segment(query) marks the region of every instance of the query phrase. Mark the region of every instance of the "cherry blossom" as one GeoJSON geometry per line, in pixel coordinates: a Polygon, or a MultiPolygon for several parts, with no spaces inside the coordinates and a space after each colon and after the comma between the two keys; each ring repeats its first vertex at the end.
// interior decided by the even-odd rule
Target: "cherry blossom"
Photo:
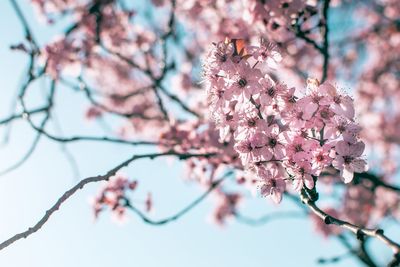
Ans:
{"type": "Polygon", "coordinates": [[[364,150],[365,144],[361,141],[354,144],[351,144],[345,141],[340,141],[336,144],[335,148],[337,155],[332,164],[336,168],[340,171],[345,183],[349,183],[353,178],[354,171],[360,173],[366,171],[368,167],[366,161],[360,157],[364,150]]]}
{"type": "Polygon", "coordinates": [[[360,141],[358,135],[360,128],[355,122],[353,101],[349,96],[338,92],[335,86],[327,82],[321,84],[315,79],[307,79],[307,90],[302,92],[295,88],[288,88],[285,83],[274,79],[268,73],[268,65],[258,64],[265,62],[269,59],[277,61],[275,46],[270,43],[261,42],[261,44],[244,47],[236,57],[232,52],[226,53],[229,47],[237,45],[237,41],[225,41],[214,45],[208,54],[211,59],[205,59],[205,78],[208,83],[207,91],[211,100],[210,111],[220,134],[220,140],[228,141],[234,138],[234,148],[238,154],[244,169],[255,170],[258,176],[263,177],[264,184],[260,187],[263,195],[272,197],[275,202],[280,202],[286,185],[285,179],[292,182],[294,189],[299,192],[304,188],[309,190],[313,189],[319,176],[325,169],[333,167],[338,170],[344,182],[348,183],[352,180],[354,172],[361,173],[367,170],[366,161],[361,158],[364,148],[364,143],[360,141]],[[275,174],[281,166],[288,174],[277,179],[275,174]],[[268,165],[273,160],[277,165],[268,165]],[[213,100],[215,95],[220,96],[217,100],[213,100]],[[267,164],[270,169],[265,171],[267,164]],[[225,92],[230,92],[227,98],[225,92]],[[223,60],[214,60],[218,57],[223,60]]]}

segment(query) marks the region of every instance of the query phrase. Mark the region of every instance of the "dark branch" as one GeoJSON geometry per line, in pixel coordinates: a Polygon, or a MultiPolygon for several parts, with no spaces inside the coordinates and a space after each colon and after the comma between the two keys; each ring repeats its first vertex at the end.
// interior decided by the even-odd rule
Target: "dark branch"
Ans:
{"type": "Polygon", "coordinates": [[[338,226],[344,229],[346,229],[353,233],[359,240],[364,240],[365,237],[370,237],[375,238],[380,241],[387,246],[392,249],[394,255],[394,259],[400,264],[400,245],[385,235],[383,229],[371,229],[365,228],[358,226],[346,221],[341,220],[330,215],[320,209],[316,204],[316,203],[309,198],[305,190],[301,190],[301,200],[310,210],[327,224],[333,224],[338,226]]]}
{"type": "Polygon", "coordinates": [[[277,212],[272,212],[258,218],[253,218],[245,216],[237,212],[234,213],[235,217],[238,221],[238,222],[252,226],[261,226],[275,220],[286,219],[296,219],[305,218],[307,214],[303,212],[293,211],[279,211],[277,212]]]}
{"type": "Polygon", "coordinates": [[[190,211],[203,201],[212,191],[216,188],[229,176],[234,172],[230,171],[229,170],[222,178],[218,179],[211,183],[207,190],[188,205],[174,215],[167,217],[163,219],[157,220],[152,219],[147,216],[142,212],[134,206],[130,204],[129,200],[126,199],[126,203],[125,206],[131,210],[136,214],[146,223],[156,226],[164,225],[173,221],[175,221],[190,211]]]}
{"type": "Polygon", "coordinates": [[[6,240],[0,244],[0,250],[5,248],[17,241],[23,238],[26,238],[32,234],[38,231],[60,207],[62,204],[79,190],[86,186],[87,184],[102,181],[107,181],[111,177],[116,174],[116,172],[123,168],[128,166],[133,161],[146,158],[150,159],[154,159],[159,157],[172,156],[176,157],[179,159],[185,159],[193,157],[209,157],[211,154],[181,154],[174,151],[170,151],[162,153],[155,153],[139,155],[135,155],[115,167],[103,175],[85,178],[63,194],[50,209],[48,209],[43,217],[33,226],[28,228],[27,230],[17,234],[6,240]]]}
{"type": "Polygon", "coordinates": [[[329,57],[330,59],[329,50],[329,29],[328,20],[329,8],[330,0],[325,0],[324,3],[322,13],[322,25],[321,29],[323,36],[323,43],[321,51],[321,53],[323,56],[323,70],[322,74],[321,83],[322,83],[327,79],[329,66],[329,57]]]}

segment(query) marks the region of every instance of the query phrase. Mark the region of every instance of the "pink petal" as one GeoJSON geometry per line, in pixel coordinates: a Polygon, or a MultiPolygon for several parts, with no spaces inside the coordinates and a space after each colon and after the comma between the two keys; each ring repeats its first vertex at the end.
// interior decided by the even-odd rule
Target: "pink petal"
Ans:
{"type": "Polygon", "coordinates": [[[285,156],[285,149],[283,145],[279,144],[277,144],[274,149],[274,153],[275,159],[279,160],[284,158],[285,156]]]}
{"type": "Polygon", "coordinates": [[[339,141],[339,143],[338,141],[335,147],[336,152],[340,155],[344,156],[347,155],[351,155],[351,152],[350,147],[348,143],[343,141],[339,141]]]}
{"type": "Polygon", "coordinates": [[[311,175],[305,175],[304,177],[304,181],[306,186],[308,189],[312,189],[314,186],[314,181],[311,175]]]}
{"type": "Polygon", "coordinates": [[[343,169],[342,176],[343,180],[346,184],[352,181],[354,174],[348,167],[346,167],[343,169]]]}
{"type": "Polygon", "coordinates": [[[272,191],[271,198],[276,204],[279,204],[281,202],[282,198],[282,192],[281,192],[278,190],[277,189],[273,189],[272,191]]]}
{"type": "Polygon", "coordinates": [[[352,169],[355,172],[360,173],[365,172],[367,169],[367,164],[365,160],[361,159],[354,159],[349,165],[350,168],[348,169],[352,169]]]}
{"type": "Polygon", "coordinates": [[[320,86],[319,88],[320,92],[324,93],[331,96],[335,96],[337,93],[336,88],[331,84],[327,82],[326,82],[321,85],[320,86]]]}
{"type": "Polygon", "coordinates": [[[260,191],[261,195],[264,196],[269,196],[271,192],[271,186],[269,186],[266,184],[265,184],[261,186],[260,191]]]}
{"type": "Polygon", "coordinates": [[[346,96],[342,98],[342,102],[340,105],[343,111],[343,116],[344,114],[347,118],[352,119],[354,118],[355,112],[353,101],[350,97],[346,96]]]}
{"type": "Polygon", "coordinates": [[[350,146],[351,154],[352,156],[357,157],[361,156],[365,148],[365,144],[361,141],[355,144],[350,146]]]}
{"type": "Polygon", "coordinates": [[[334,167],[335,168],[339,170],[343,170],[344,166],[344,161],[343,157],[339,156],[338,156],[334,159],[336,160],[333,160],[332,164],[334,167]]]}
{"type": "Polygon", "coordinates": [[[295,178],[293,181],[294,190],[296,191],[300,191],[302,189],[303,185],[303,179],[299,178],[295,178]]]}
{"type": "Polygon", "coordinates": [[[308,104],[307,104],[304,109],[305,109],[302,118],[306,120],[307,120],[311,119],[314,114],[317,110],[318,108],[318,104],[312,102],[308,104]]]}

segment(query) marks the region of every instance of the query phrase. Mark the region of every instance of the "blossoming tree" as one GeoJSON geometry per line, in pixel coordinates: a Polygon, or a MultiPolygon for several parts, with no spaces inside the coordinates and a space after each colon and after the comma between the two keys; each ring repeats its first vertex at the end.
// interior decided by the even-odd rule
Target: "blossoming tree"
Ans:
{"type": "MultiPolygon", "coordinates": [[[[69,23],[60,34],[48,42],[39,40],[16,0],[9,0],[21,25],[24,38],[9,49],[27,56],[28,64],[22,84],[18,90],[15,110],[0,123],[7,127],[15,120],[23,119],[38,133],[27,154],[16,164],[4,170],[2,174],[12,171],[27,160],[41,137],[66,145],[75,142],[94,142],[130,146],[149,146],[152,152],[133,155],[104,174],[81,179],[78,183],[63,194],[36,224],[2,242],[0,250],[38,231],[68,198],[90,183],[103,182],[92,204],[96,218],[107,208],[119,218],[131,211],[149,225],[163,225],[181,218],[210,194],[218,199],[212,216],[217,224],[226,225],[232,219],[251,224],[262,223],[266,218],[248,218],[242,215],[239,204],[245,201],[251,191],[254,197],[265,197],[266,201],[278,204],[284,199],[291,201],[312,220],[318,233],[338,239],[351,255],[367,266],[380,266],[382,259],[367,248],[368,240],[377,240],[394,253],[385,265],[400,266],[400,244],[380,228],[382,220],[398,221],[400,187],[396,185],[400,114],[396,103],[399,99],[400,6],[397,0],[361,1],[273,0],[269,1],[247,0],[154,0],[146,4],[123,0],[30,0],[40,20],[49,27],[65,20],[69,23]],[[179,159],[189,180],[204,188],[204,193],[177,213],[163,219],[154,219],[148,213],[154,205],[150,188],[142,206],[136,206],[130,197],[140,185],[140,176],[136,181],[123,174],[122,169],[143,158],[156,159],[166,157],[179,159]],[[81,93],[89,103],[85,117],[89,120],[99,121],[105,118],[117,121],[108,136],[58,135],[47,127],[57,106],[53,100],[61,85],[81,93]],[[32,110],[27,96],[34,82],[49,79],[51,84],[44,106],[32,110]],[[344,27],[331,23],[343,14],[350,14],[348,18],[355,26],[344,27]],[[230,184],[236,184],[235,190],[228,189],[230,184]],[[148,16],[150,9],[156,16],[148,16]],[[324,202],[329,197],[335,201],[324,202]]],[[[320,259],[320,263],[341,261],[342,256],[329,259],[320,259]]],[[[280,214],[267,214],[267,219],[280,214]]]]}

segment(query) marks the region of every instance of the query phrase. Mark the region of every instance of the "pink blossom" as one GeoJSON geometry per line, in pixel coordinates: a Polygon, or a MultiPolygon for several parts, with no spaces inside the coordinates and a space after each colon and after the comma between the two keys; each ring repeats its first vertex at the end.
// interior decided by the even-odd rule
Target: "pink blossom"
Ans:
{"type": "Polygon", "coordinates": [[[217,200],[217,205],[212,215],[213,221],[217,224],[221,226],[225,224],[226,220],[235,215],[235,211],[241,200],[241,196],[239,194],[235,193],[225,193],[220,190],[216,192],[217,200]]]}
{"type": "Polygon", "coordinates": [[[293,184],[295,191],[299,191],[303,188],[304,184],[308,189],[312,189],[314,186],[314,180],[312,176],[312,175],[314,171],[309,161],[301,161],[296,163],[296,167],[290,171],[292,172],[294,177],[293,180],[293,184]]]}
{"type": "Polygon", "coordinates": [[[319,105],[312,100],[314,99],[310,96],[307,96],[298,100],[296,106],[298,106],[301,111],[302,109],[302,119],[307,120],[308,120],[315,115],[315,114],[318,109],[319,105]]]}
{"type": "Polygon", "coordinates": [[[279,160],[283,159],[285,157],[286,151],[284,144],[285,141],[282,134],[279,129],[279,125],[274,124],[269,127],[269,130],[266,139],[266,144],[265,149],[269,151],[274,157],[274,159],[279,160]]]}
{"type": "Polygon", "coordinates": [[[314,168],[318,170],[316,174],[319,175],[319,173],[324,167],[329,166],[332,162],[333,158],[330,155],[332,147],[330,144],[325,144],[321,147],[317,147],[319,148],[312,150],[312,163],[314,168]]]}
{"type": "Polygon", "coordinates": [[[339,115],[342,115],[349,119],[353,119],[355,114],[354,106],[353,105],[353,101],[350,96],[341,94],[338,93],[336,88],[332,85],[329,83],[325,83],[320,86],[319,90],[323,93],[325,93],[330,99],[333,112],[334,112],[339,115]]]}
{"type": "Polygon", "coordinates": [[[237,124],[237,128],[235,132],[235,136],[237,139],[241,139],[246,137],[257,132],[262,132],[266,133],[269,129],[268,122],[265,120],[259,117],[259,116],[255,110],[250,110],[250,111],[243,114],[239,120],[237,124]]]}
{"type": "Polygon", "coordinates": [[[46,72],[51,75],[53,79],[58,79],[61,73],[63,72],[72,76],[78,76],[80,73],[82,64],[76,53],[79,49],[75,43],[69,40],[65,39],[59,39],[45,47],[42,54],[43,58],[46,62],[46,72]]]}
{"type": "Polygon", "coordinates": [[[316,140],[309,140],[300,135],[296,135],[292,138],[288,138],[290,139],[288,141],[287,139],[288,145],[286,148],[286,152],[288,157],[292,158],[293,160],[297,162],[298,161],[309,160],[311,156],[310,152],[320,146],[316,140]]]}
{"type": "Polygon", "coordinates": [[[261,195],[266,197],[267,196],[271,197],[271,198],[276,204],[280,203],[282,199],[282,195],[285,190],[286,186],[286,184],[283,178],[279,173],[279,171],[275,168],[265,169],[267,168],[260,168],[257,172],[257,176],[259,177],[259,181],[258,181],[260,189],[261,195]]]}
{"type": "Polygon", "coordinates": [[[269,67],[272,68],[277,68],[277,63],[279,63],[282,59],[282,57],[276,44],[267,41],[263,39],[262,38],[260,45],[261,46],[252,47],[251,52],[253,53],[253,57],[257,60],[262,62],[266,62],[269,67]]]}
{"type": "Polygon", "coordinates": [[[102,111],[98,108],[94,106],[92,106],[87,110],[85,115],[86,119],[91,120],[101,117],[102,113],[102,111]]]}
{"type": "Polygon", "coordinates": [[[235,93],[235,95],[243,94],[249,100],[252,95],[257,93],[261,86],[258,81],[262,76],[260,70],[251,68],[249,64],[245,61],[240,61],[235,67],[235,72],[231,74],[233,82],[231,86],[235,93]]]}
{"type": "Polygon", "coordinates": [[[344,117],[338,116],[334,116],[330,121],[326,123],[325,128],[324,136],[329,139],[333,139],[337,138],[341,135],[343,135],[343,139],[348,142],[355,143],[357,135],[361,130],[360,126],[344,117]]]}
{"type": "Polygon", "coordinates": [[[265,77],[260,79],[259,82],[262,87],[262,90],[260,94],[259,95],[259,100],[261,105],[266,106],[270,105],[272,104],[272,100],[277,96],[277,89],[276,89],[274,81],[268,76],[265,77]]]}
{"type": "Polygon", "coordinates": [[[269,150],[265,149],[265,145],[267,140],[267,136],[261,133],[257,133],[247,139],[244,139],[235,145],[235,150],[239,153],[239,157],[241,158],[243,166],[248,164],[261,161],[268,161],[272,158],[272,154],[269,150]]]}
{"type": "Polygon", "coordinates": [[[128,200],[127,192],[136,190],[137,184],[137,180],[129,181],[127,177],[121,173],[117,173],[116,175],[111,177],[109,181],[101,190],[94,200],[93,207],[95,218],[97,218],[100,212],[104,210],[105,207],[109,207],[116,219],[120,220],[124,219],[125,211],[128,200]]]}
{"type": "Polygon", "coordinates": [[[352,181],[354,172],[361,173],[367,171],[368,167],[366,161],[360,158],[365,148],[365,144],[361,141],[354,144],[351,144],[345,141],[338,141],[335,147],[335,150],[337,154],[332,164],[336,169],[340,170],[340,174],[346,184],[352,181]]]}

